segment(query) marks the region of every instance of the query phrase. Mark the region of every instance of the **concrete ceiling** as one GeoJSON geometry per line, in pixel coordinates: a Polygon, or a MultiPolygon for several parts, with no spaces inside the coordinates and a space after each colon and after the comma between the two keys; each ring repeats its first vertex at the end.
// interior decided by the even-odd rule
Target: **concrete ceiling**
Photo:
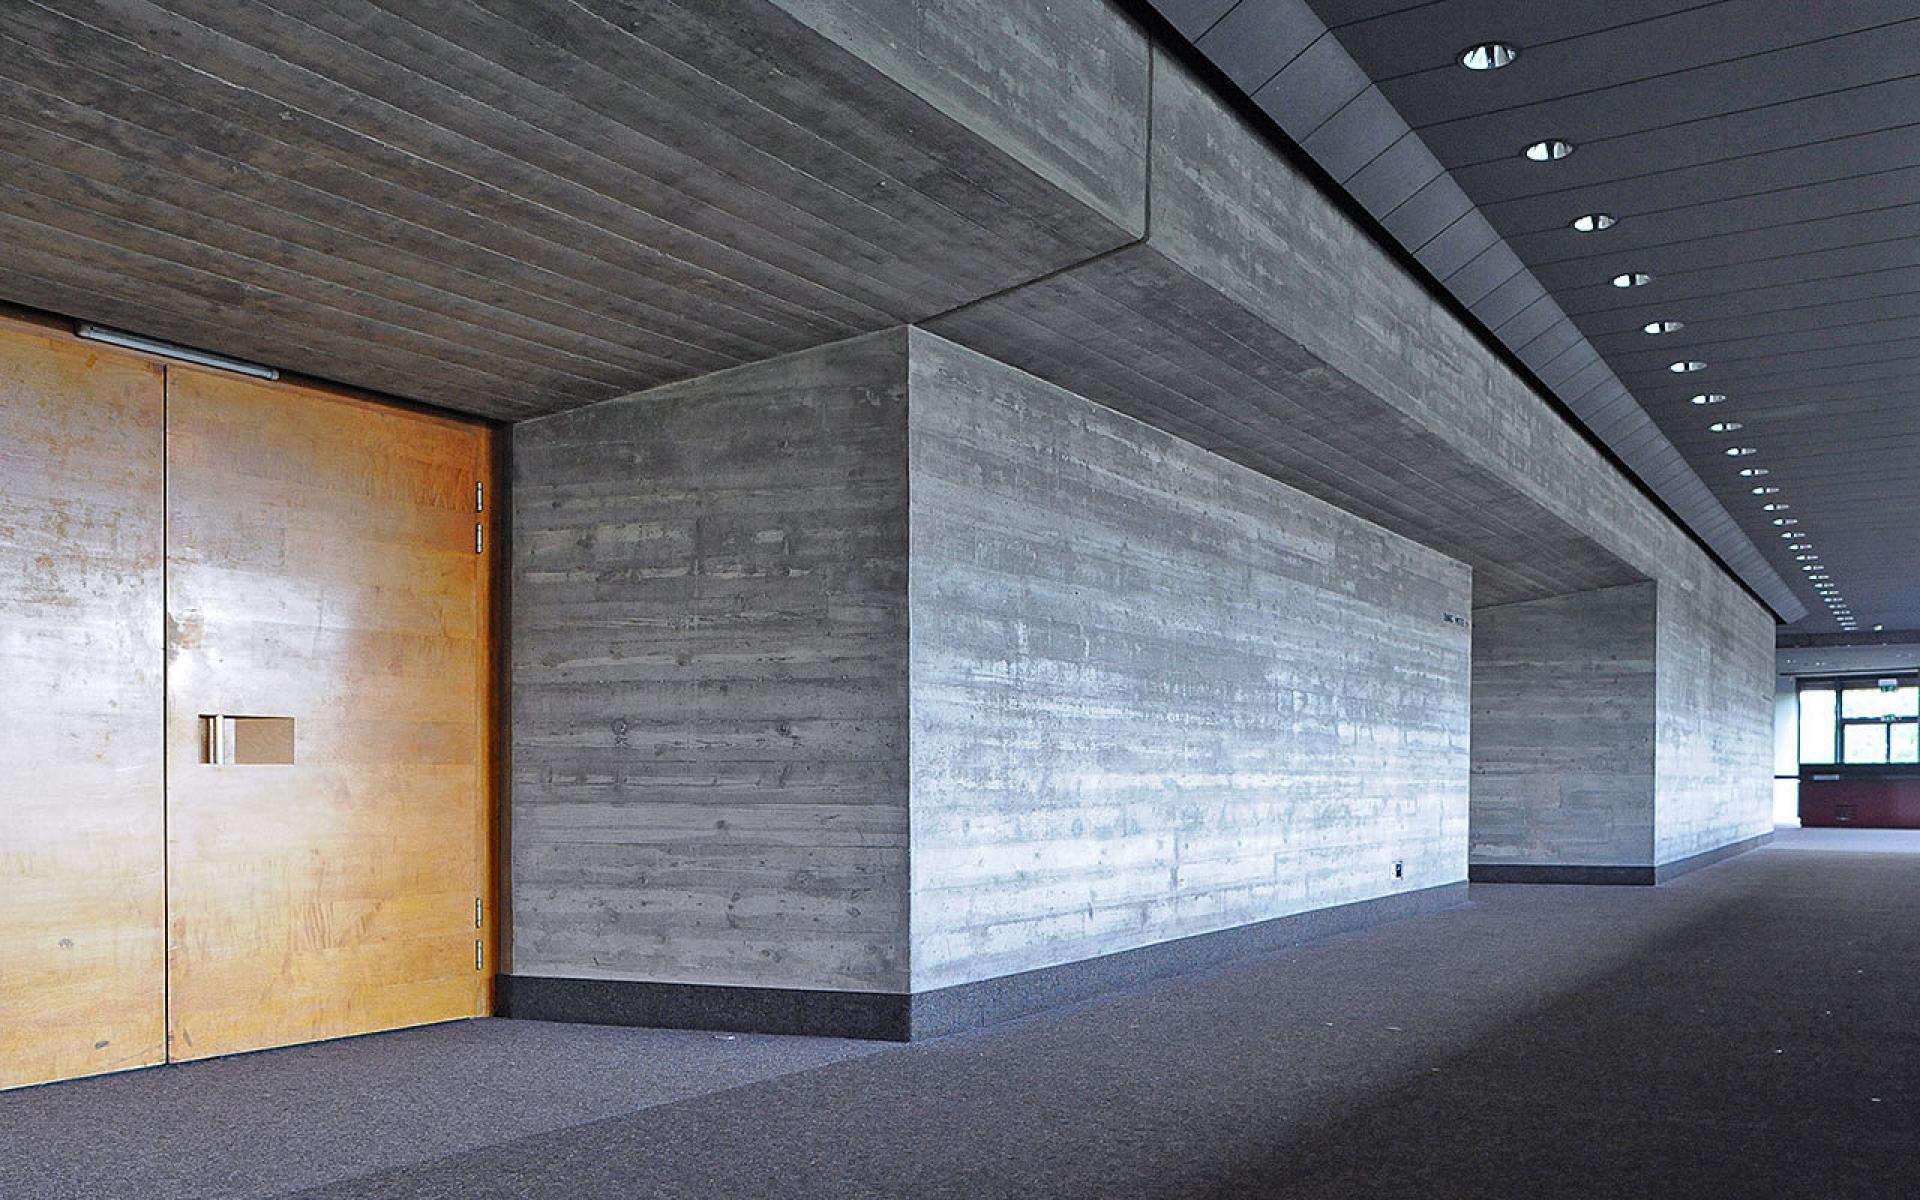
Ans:
{"type": "Polygon", "coordinates": [[[1784,612],[1765,576],[1783,577],[1811,613],[1800,629],[1842,629],[1781,534],[1803,532],[1859,626],[1919,627],[1920,450],[1920,234],[1920,13],[1909,0],[1810,5],[1792,0],[1729,0],[1723,3],[1454,0],[1153,0],[1156,8],[1335,178],[1760,592],[1784,612]],[[1483,40],[1513,43],[1519,58],[1501,70],[1466,71],[1456,55],[1483,40]],[[1521,148],[1546,137],[1572,141],[1576,152],[1556,162],[1528,162],[1521,148]],[[1613,228],[1582,235],[1569,222],[1592,211],[1615,216],[1613,228]],[[1608,282],[1626,271],[1652,274],[1651,285],[1621,290],[1608,282]],[[1682,321],[1681,331],[1649,337],[1643,324],[1682,321]],[[1704,361],[1705,370],[1677,375],[1673,362],[1704,361]],[[1689,402],[1703,392],[1728,398],[1708,407],[1689,402]],[[1712,422],[1739,422],[1735,433],[1712,432],[1712,422]]]}
{"type": "MultiPolygon", "coordinates": [[[[0,298],[475,414],[512,419],[547,413],[925,317],[1137,238],[1137,219],[1101,204],[1102,179],[1138,177],[1144,147],[1120,145],[1135,113],[1104,111],[1078,123],[1080,143],[1039,145],[1023,158],[1002,151],[774,4],[758,0],[538,3],[515,0],[303,3],[218,0],[22,0],[5,4],[0,40],[0,298]]],[[[1129,64],[1088,39],[1044,104],[1070,109],[1076,86],[1132,69],[1144,105],[1145,48],[1129,64]]],[[[1015,49],[913,29],[887,32],[961,65],[1015,49]]]]}

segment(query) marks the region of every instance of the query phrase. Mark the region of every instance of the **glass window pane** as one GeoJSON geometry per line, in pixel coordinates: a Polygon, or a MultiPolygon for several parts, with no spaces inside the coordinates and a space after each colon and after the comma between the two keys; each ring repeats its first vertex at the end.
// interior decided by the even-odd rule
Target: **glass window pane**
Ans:
{"type": "Polygon", "coordinates": [[[1889,732],[1891,743],[1890,762],[1899,763],[1920,763],[1920,724],[1905,723],[1891,726],[1889,732]]]}
{"type": "Polygon", "coordinates": [[[1843,746],[1844,762],[1850,764],[1865,764],[1886,763],[1888,747],[1886,724],[1846,724],[1843,733],[1843,746]]]}
{"type": "Polygon", "coordinates": [[[1807,764],[1825,764],[1834,762],[1836,701],[1836,693],[1829,689],[1804,689],[1799,692],[1800,746],[1800,762],[1807,764]]]}
{"type": "Polygon", "coordinates": [[[1842,716],[1850,718],[1874,718],[1886,716],[1912,716],[1920,711],[1920,688],[1909,686],[1882,692],[1876,685],[1847,687],[1842,694],[1842,716]]]}

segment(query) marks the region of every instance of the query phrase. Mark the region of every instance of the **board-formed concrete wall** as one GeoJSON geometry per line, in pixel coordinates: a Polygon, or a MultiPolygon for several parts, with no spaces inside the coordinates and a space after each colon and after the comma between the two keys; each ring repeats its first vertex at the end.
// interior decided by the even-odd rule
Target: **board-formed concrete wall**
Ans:
{"type": "Polygon", "coordinates": [[[1475,611],[1472,749],[1472,860],[1475,866],[1659,867],[1766,834],[1771,828],[1772,624],[1745,595],[1719,576],[1703,575],[1687,582],[1655,581],[1481,609],[1475,611]]]}
{"type": "Polygon", "coordinates": [[[1459,883],[1466,875],[1468,629],[1471,573],[1461,564],[1137,422],[921,331],[901,328],[519,426],[514,443],[512,974],[525,977],[907,994],[1071,962],[1328,907],[1459,883]]]}
{"type": "Polygon", "coordinates": [[[903,330],[891,330],[518,426],[513,443],[512,770],[511,822],[512,972],[519,975],[899,992],[907,989],[906,401],[903,330]]]}
{"type": "Polygon", "coordinates": [[[1475,864],[1653,866],[1656,753],[1656,631],[1658,584],[1647,582],[1480,609],[1473,614],[1471,856],[1475,864]]]}
{"type": "Polygon", "coordinates": [[[915,332],[910,407],[912,681],[912,977],[920,992],[1388,894],[1458,882],[1466,877],[1468,629],[1446,619],[1469,611],[1470,575],[1463,565],[1249,470],[973,352],[915,332]]]}
{"type": "Polygon", "coordinates": [[[1775,624],[1746,594],[1717,572],[1700,572],[1690,588],[1663,581],[1659,592],[1656,769],[1654,815],[1654,863],[1661,866],[1772,832],[1772,769],[1775,624]]]}

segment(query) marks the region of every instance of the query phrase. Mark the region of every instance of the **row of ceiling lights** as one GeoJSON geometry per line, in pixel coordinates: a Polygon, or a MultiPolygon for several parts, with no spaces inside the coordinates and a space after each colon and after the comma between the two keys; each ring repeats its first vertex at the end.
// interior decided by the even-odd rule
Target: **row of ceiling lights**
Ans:
{"type": "MultiPolygon", "coordinates": [[[[1762,498],[1761,509],[1767,513],[1812,586],[1845,632],[1857,631],[1857,619],[1804,532],[1789,527],[1798,525],[1798,519],[1779,515],[1792,509],[1790,504],[1779,498],[1781,487],[1756,482],[1750,494],[1762,498]]],[[[1489,41],[1469,48],[1459,55],[1459,63],[1470,70],[1483,71],[1503,68],[1518,59],[1518,49],[1510,44],[1489,41]]],[[[1575,144],[1562,138],[1548,138],[1529,144],[1521,152],[1528,161],[1544,163],[1562,160],[1575,153],[1575,144]]],[[[1617,224],[1616,216],[1602,211],[1576,215],[1569,224],[1574,231],[1584,234],[1602,232],[1617,224]]],[[[1616,288],[1626,289],[1647,286],[1655,281],[1650,272],[1630,271],[1613,276],[1609,282],[1616,288]]],[[[1679,320],[1654,320],[1640,327],[1648,336],[1665,336],[1686,328],[1679,320]]],[[[1706,370],[1708,365],[1700,360],[1676,359],[1667,368],[1674,374],[1692,374],[1706,370]]],[[[1700,392],[1689,398],[1697,406],[1721,404],[1729,398],[1724,392],[1700,392]]],[[[1738,433],[1744,426],[1739,421],[1721,420],[1708,425],[1709,432],[1723,434],[1738,433]]],[[[1756,446],[1735,445],[1723,451],[1730,458],[1748,458],[1760,453],[1756,446]]],[[[1771,474],[1767,468],[1748,465],[1737,470],[1741,478],[1755,481],[1771,474]]]]}

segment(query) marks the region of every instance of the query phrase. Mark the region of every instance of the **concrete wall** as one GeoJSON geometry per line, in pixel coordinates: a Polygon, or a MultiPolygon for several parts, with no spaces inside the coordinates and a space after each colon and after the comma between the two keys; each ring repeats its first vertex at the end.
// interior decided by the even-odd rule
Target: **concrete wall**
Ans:
{"type": "Polygon", "coordinates": [[[1702,574],[1693,590],[1664,581],[1659,592],[1656,785],[1654,808],[1654,864],[1662,865],[1770,832],[1773,827],[1772,757],[1773,753],[1774,623],[1751,599],[1718,574],[1702,574]]]}
{"type": "Polygon", "coordinates": [[[906,335],[897,329],[518,426],[514,436],[512,972],[523,975],[881,991],[907,989],[906,335]]]}
{"type": "Polygon", "coordinates": [[[1445,619],[1468,611],[1471,576],[1462,565],[1178,440],[933,336],[903,328],[519,426],[515,437],[513,911],[514,975],[899,993],[928,990],[1465,878],[1468,630],[1445,619]]]}
{"type": "Polygon", "coordinates": [[[1658,584],[1649,582],[1481,609],[1473,614],[1471,856],[1475,864],[1653,865],[1656,774],[1657,675],[1655,640],[1658,584]]]}
{"type": "Polygon", "coordinates": [[[1476,610],[1474,614],[1472,856],[1475,864],[1659,866],[1765,833],[1772,827],[1770,770],[1772,740],[1772,624],[1745,595],[1707,582],[1693,592],[1668,582],[1651,582],[1476,610]]]}
{"type": "Polygon", "coordinates": [[[916,332],[911,370],[913,987],[919,991],[1105,954],[1177,937],[1465,879],[1469,631],[1445,618],[1468,611],[1471,579],[1463,565],[1179,440],[934,336],[916,332]]]}

